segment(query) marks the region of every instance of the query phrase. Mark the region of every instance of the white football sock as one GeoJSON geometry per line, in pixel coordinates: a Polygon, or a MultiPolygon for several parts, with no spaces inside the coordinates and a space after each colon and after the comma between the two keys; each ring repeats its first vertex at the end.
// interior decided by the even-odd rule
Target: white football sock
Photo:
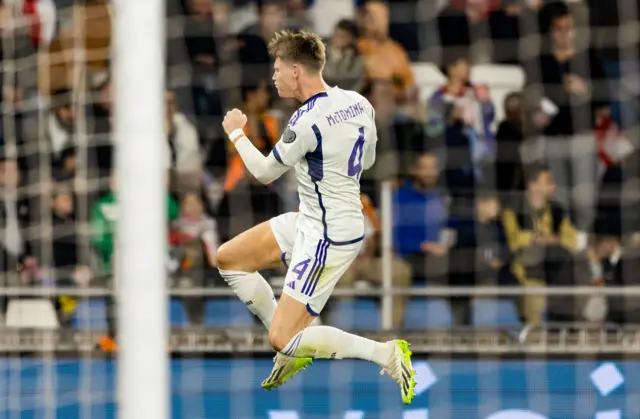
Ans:
{"type": "Polygon", "coordinates": [[[393,349],[390,344],[378,342],[345,332],[339,329],[328,326],[310,326],[295,335],[281,352],[286,355],[296,357],[309,357],[317,359],[332,359],[355,358],[374,362],[381,366],[386,365],[393,349]]]}
{"type": "Polygon", "coordinates": [[[257,272],[250,273],[237,271],[228,271],[220,269],[219,272],[238,297],[254,315],[258,317],[268,330],[272,321],[277,304],[272,288],[264,278],[257,272]]]}

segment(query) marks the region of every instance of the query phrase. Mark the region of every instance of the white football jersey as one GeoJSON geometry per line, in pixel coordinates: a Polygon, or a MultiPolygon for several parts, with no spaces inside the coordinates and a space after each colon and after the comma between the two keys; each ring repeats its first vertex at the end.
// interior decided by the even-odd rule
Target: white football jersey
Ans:
{"type": "Polygon", "coordinates": [[[364,97],[356,92],[335,87],[311,97],[293,114],[285,131],[272,151],[275,158],[284,165],[295,168],[298,180],[298,190],[300,201],[300,212],[303,216],[299,227],[317,234],[334,245],[356,243],[364,238],[364,222],[360,197],[360,177],[363,170],[370,168],[374,161],[377,137],[373,107],[364,97]]]}

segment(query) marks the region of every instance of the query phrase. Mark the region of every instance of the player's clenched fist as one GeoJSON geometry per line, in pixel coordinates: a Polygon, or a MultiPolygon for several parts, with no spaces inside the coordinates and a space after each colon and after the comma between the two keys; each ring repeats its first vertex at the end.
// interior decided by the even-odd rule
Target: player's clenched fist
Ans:
{"type": "Polygon", "coordinates": [[[247,121],[247,116],[237,109],[232,110],[227,112],[225,116],[222,124],[225,131],[228,136],[235,130],[239,129],[243,129],[247,121]]]}

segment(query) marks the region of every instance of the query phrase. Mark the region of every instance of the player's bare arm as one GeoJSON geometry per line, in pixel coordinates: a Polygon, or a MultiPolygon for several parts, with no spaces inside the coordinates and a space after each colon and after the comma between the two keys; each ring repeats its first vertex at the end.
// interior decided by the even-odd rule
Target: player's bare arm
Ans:
{"type": "Polygon", "coordinates": [[[257,149],[244,133],[243,129],[247,121],[247,117],[239,109],[234,109],[226,113],[223,122],[223,127],[226,133],[240,155],[251,174],[263,184],[267,184],[271,183],[288,171],[289,167],[280,164],[272,154],[266,157],[257,149]]]}

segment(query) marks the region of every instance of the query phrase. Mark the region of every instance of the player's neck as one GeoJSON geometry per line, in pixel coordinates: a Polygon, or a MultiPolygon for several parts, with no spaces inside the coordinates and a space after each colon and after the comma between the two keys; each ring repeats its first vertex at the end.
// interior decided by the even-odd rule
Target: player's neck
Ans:
{"type": "Polygon", "coordinates": [[[330,87],[321,77],[311,81],[306,85],[300,86],[299,92],[296,98],[298,100],[302,103],[306,102],[310,98],[321,92],[325,91],[330,89],[330,87]]]}

